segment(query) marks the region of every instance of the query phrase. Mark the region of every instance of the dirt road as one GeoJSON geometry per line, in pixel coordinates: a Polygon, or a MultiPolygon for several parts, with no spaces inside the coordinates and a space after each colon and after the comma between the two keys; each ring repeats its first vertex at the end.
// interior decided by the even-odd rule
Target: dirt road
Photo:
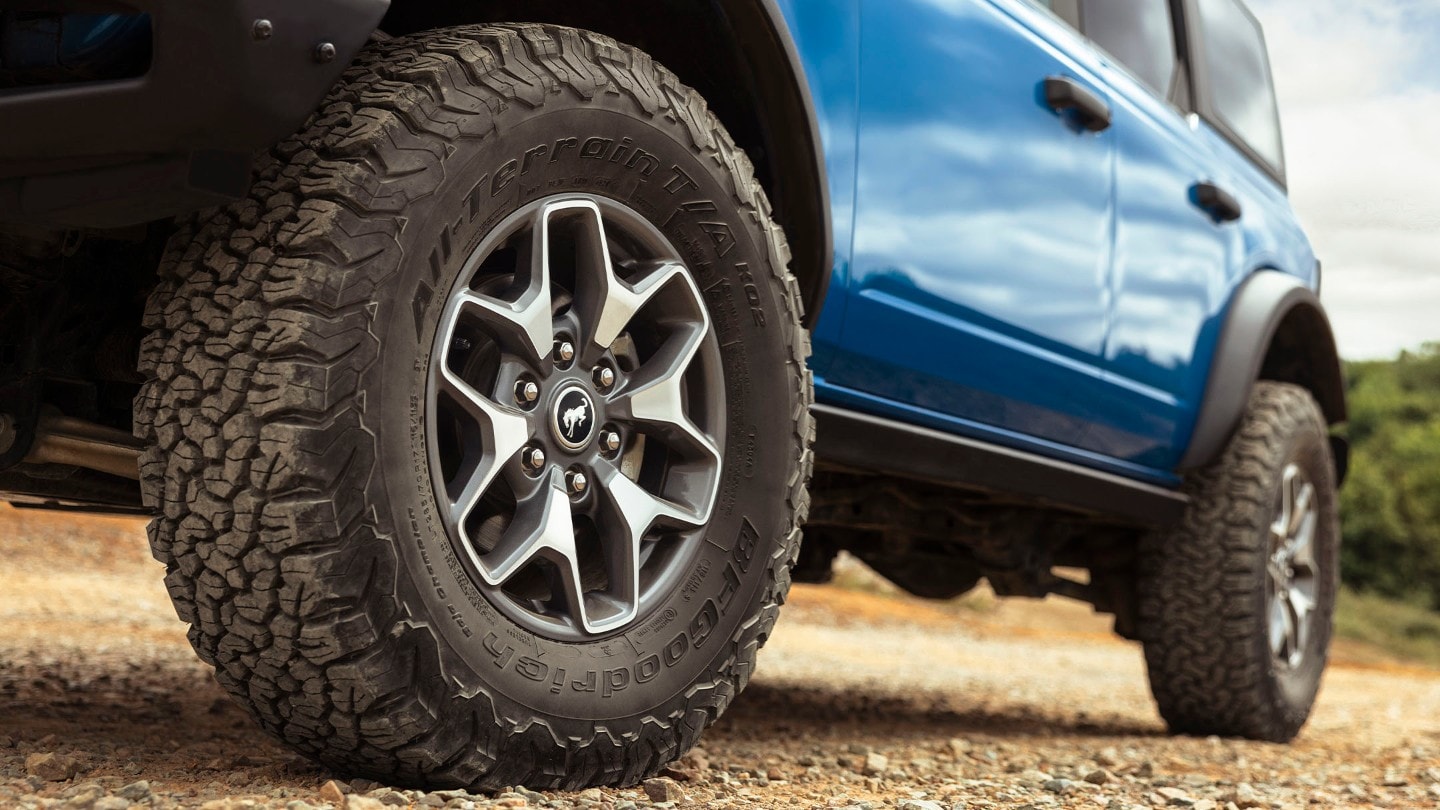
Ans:
{"type": "Polygon", "coordinates": [[[1009,602],[982,608],[931,604],[838,588],[798,586],[750,688],[668,781],[642,789],[542,795],[523,791],[492,796],[391,791],[378,785],[338,781],[265,737],[223,694],[187,646],[137,522],[22,513],[0,507],[0,807],[61,807],[97,810],[169,806],[318,808],[341,797],[354,810],[389,807],[646,807],[666,798],[683,807],[897,807],[918,810],[1006,807],[1296,807],[1319,806],[1440,807],[1440,673],[1376,662],[1363,648],[1341,648],[1314,716],[1298,744],[1286,747],[1214,739],[1174,739],[1164,736],[1147,694],[1139,650],[1108,635],[1105,622],[1082,606],[1009,602]]]}

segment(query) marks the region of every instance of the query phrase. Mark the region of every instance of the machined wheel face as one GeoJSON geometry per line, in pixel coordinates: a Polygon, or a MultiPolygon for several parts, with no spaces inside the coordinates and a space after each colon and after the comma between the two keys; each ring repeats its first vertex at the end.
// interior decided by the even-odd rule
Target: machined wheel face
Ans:
{"type": "Polygon", "coordinates": [[[1318,597],[1319,575],[1314,545],[1318,519],[1317,492],[1298,464],[1290,463],[1284,470],[1274,520],[1269,527],[1269,556],[1267,562],[1267,596],[1268,638],[1271,651],[1278,666],[1292,669],[1303,665],[1318,597]]]}
{"type": "Polygon", "coordinates": [[[503,221],[471,252],[445,305],[430,363],[426,409],[428,462],[444,526],[476,586],[497,608],[535,633],[559,641],[588,640],[629,629],[678,584],[714,507],[720,480],[725,401],[720,352],[701,294],[678,252],[643,216],[615,200],[590,195],[561,195],[532,202],[503,221]]]}

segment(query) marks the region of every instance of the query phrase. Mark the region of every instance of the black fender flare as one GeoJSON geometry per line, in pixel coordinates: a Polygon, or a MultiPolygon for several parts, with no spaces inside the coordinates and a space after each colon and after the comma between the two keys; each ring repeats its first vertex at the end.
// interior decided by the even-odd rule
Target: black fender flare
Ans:
{"type": "Polygon", "coordinates": [[[799,215],[812,224],[814,234],[791,235],[798,259],[813,270],[809,273],[796,273],[806,307],[804,326],[814,328],[828,290],[834,263],[834,235],[827,169],[820,126],[815,104],[797,46],[776,0],[720,0],[727,17],[736,23],[737,40],[748,50],[745,43],[754,43],[758,20],[746,21],[746,10],[763,17],[769,36],[773,38],[772,54],[783,55],[785,66],[782,82],[764,81],[767,74],[774,78],[774,72],[758,64],[755,73],[760,78],[762,113],[769,123],[766,136],[772,143],[771,151],[805,176],[794,185],[810,189],[800,200],[784,198],[773,201],[786,220],[795,220],[799,215]]]}
{"type": "MultiPolygon", "coordinates": [[[[1200,468],[1219,457],[1241,422],[1253,384],[1260,378],[1295,383],[1311,391],[1329,425],[1337,425],[1348,420],[1343,373],[1331,326],[1318,296],[1297,277],[1273,270],[1260,270],[1244,281],[1233,295],[1214,354],[1202,404],[1188,448],[1178,467],[1181,472],[1200,468]]],[[[1332,438],[1338,474],[1342,479],[1348,458],[1343,440],[1332,438]]]]}

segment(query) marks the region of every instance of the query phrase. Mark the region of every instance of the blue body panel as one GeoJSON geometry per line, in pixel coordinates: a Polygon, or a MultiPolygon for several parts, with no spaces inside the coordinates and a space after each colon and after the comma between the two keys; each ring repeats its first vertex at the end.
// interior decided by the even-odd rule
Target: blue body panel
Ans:
{"type": "Polygon", "coordinates": [[[1315,285],[1314,257],[1282,188],[1207,124],[1157,96],[1068,25],[1027,0],[780,0],[816,103],[829,173],[836,244],[831,286],[814,333],[817,400],[1025,450],[1154,483],[1178,485],[1177,467],[1193,431],[1226,308],[1240,282],[1257,269],[1278,269],[1315,285]],[[1049,76],[1068,76],[1106,101],[1114,116],[1108,130],[1091,133],[1046,107],[1040,85],[1049,76]],[[1239,198],[1245,214],[1239,222],[1218,223],[1192,203],[1193,185],[1216,182],[1239,198]]]}

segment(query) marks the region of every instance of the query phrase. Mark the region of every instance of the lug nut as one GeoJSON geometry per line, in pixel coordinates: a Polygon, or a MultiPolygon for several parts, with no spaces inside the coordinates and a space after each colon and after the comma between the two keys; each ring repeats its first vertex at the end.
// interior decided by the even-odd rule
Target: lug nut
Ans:
{"type": "Polygon", "coordinates": [[[532,404],[538,399],[539,393],[539,387],[537,383],[531,380],[522,379],[516,383],[515,396],[517,403],[523,406],[532,404]]]}
{"type": "Polygon", "coordinates": [[[586,490],[588,486],[588,480],[584,473],[573,471],[566,473],[566,482],[568,490],[575,495],[583,494],[586,490]]]}
{"type": "Polygon", "coordinates": [[[563,340],[556,343],[554,351],[555,359],[563,363],[568,363],[574,358],[575,352],[575,347],[570,341],[563,340]]]}
{"type": "Polygon", "coordinates": [[[607,366],[600,366],[595,369],[593,375],[594,382],[599,389],[603,391],[608,389],[614,385],[616,377],[614,370],[607,366]]]}
{"type": "Polygon", "coordinates": [[[521,450],[521,457],[523,465],[528,471],[533,472],[539,471],[545,464],[546,460],[546,456],[543,450],[537,447],[530,446],[521,450]]]}
{"type": "Polygon", "coordinates": [[[602,431],[599,436],[599,445],[602,451],[608,455],[612,455],[620,449],[621,445],[621,438],[618,432],[606,429],[602,431]]]}

